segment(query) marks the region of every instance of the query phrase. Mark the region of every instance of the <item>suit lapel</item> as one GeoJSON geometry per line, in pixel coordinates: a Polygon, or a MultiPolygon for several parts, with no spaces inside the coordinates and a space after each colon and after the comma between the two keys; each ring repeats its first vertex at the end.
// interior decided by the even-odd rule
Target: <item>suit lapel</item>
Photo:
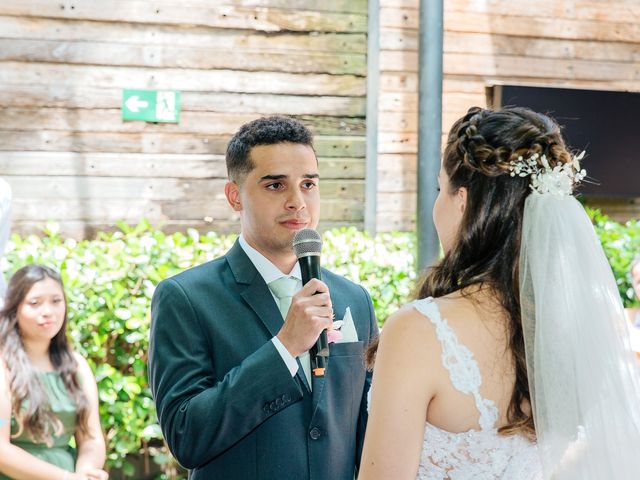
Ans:
{"type": "Polygon", "coordinates": [[[281,315],[270,291],[263,279],[240,245],[237,239],[235,243],[227,254],[226,258],[237,283],[247,287],[239,292],[245,302],[250,306],[272,337],[275,336],[281,328],[283,323],[281,315]]]}
{"type": "MultiPolygon", "coordinates": [[[[251,308],[272,337],[277,335],[283,324],[282,316],[266,283],[246,254],[237,240],[226,256],[227,261],[238,284],[246,285],[246,288],[240,292],[243,299],[251,308]]],[[[310,390],[303,370],[299,360],[296,358],[299,368],[296,374],[300,382],[306,387],[307,391],[310,390]]]]}
{"type": "Polygon", "coordinates": [[[259,281],[254,282],[241,292],[241,296],[254,311],[260,320],[267,329],[271,336],[275,336],[282,327],[283,323],[282,317],[267,286],[258,274],[259,281]]]}

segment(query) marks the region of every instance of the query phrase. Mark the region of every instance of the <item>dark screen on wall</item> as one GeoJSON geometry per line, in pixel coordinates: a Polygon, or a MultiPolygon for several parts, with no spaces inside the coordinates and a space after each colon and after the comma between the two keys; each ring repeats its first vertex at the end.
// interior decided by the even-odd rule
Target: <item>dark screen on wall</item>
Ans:
{"type": "Polygon", "coordinates": [[[588,178],[598,184],[584,183],[580,189],[585,195],[603,197],[640,197],[640,93],[516,86],[496,86],[493,93],[495,106],[523,106],[552,116],[563,128],[563,134],[569,146],[578,151],[586,150],[587,154],[582,164],[587,170],[588,178]]]}

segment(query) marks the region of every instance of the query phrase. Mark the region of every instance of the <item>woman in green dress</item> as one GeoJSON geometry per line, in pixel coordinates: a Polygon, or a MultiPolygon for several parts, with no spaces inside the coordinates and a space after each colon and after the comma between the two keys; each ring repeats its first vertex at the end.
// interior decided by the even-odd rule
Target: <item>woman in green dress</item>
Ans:
{"type": "Polygon", "coordinates": [[[98,396],[95,378],[86,360],[72,350],[66,335],[67,307],[61,278],[53,269],[39,265],[29,265],[18,270],[10,280],[3,308],[0,312],[0,479],[57,480],[103,480],[109,477],[103,469],[106,453],[98,412],[98,396]],[[69,446],[71,436],[75,437],[77,452],[69,446]]]}

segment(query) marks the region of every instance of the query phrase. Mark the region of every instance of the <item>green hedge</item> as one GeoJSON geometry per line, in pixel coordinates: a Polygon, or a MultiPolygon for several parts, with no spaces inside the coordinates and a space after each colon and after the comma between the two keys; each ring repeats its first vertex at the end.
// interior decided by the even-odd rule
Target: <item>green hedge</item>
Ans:
{"type": "Polygon", "coordinates": [[[594,223],[596,230],[613,271],[625,307],[631,307],[639,304],[632,286],[630,275],[630,266],[634,258],[640,254],[640,221],[636,220],[629,221],[624,224],[613,221],[598,210],[592,209],[587,209],[594,223]]]}
{"type": "MultiPolygon", "coordinates": [[[[195,230],[167,235],[144,222],[135,227],[120,224],[121,232],[100,233],[95,240],[78,241],[62,238],[54,225],[47,226],[42,236],[12,237],[1,267],[7,274],[28,263],[37,262],[53,266],[61,270],[69,302],[69,331],[76,349],[87,358],[95,372],[100,393],[102,425],[108,441],[108,468],[127,478],[143,478],[150,465],[160,466],[163,478],[174,477],[175,464],[164,445],[146,379],[150,301],[155,287],[159,281],[194,265],[202,263],[224,254],[234,242],[235,235],[223,236],[212,233],[201,235],[195,230]]],[[[371,293],[378,319],[382,321],[408,299],[415,282],[414,254],[416,246],[415,235],[408,233],[381,234],[374,238],[352,228],[331,230],[324,234],[322,265],[365,286],[371,293]]],[[[598,231],[603,240],[625,301],[630,304],[628,266],[635,253],[640,251],[640,223],[616,224],[594,210],[598,231]]]]}
{"type": "MultiPolygon", "coordinates": [[[[36,262],[53,266],[61,271],[69,303],[69,332],[76,349],[87,358],[95,372],[100,394],[102,425],[108,441],[108,467],[119,471],[128,478],[141,478],[139,454],[160,465],[169,473],[173,467],[172,460],[163,444],[146,378],[150,299],[158,282],[187,268],[213,259],[225,253],[235,241],[235,235],[223,236],[212,233],[201,235],[195,230],[167,235],[144,222],[132,228],[122,223],[120,232],[99,234],[95,240],[79,241],[61,238],[55,225],[48,226],[42,236],[21,237],[13,235],[3,262],[3,269],[9,274],[25,264],[36,262]]],[[[414,242],[412,235],[386,234],[375,239],[352,228],[326,232],[323,264],[335,271],[364,284],[371,290],[378,318],[384,318],[407,297],[414,278],[413,258],[414,242]]]]}

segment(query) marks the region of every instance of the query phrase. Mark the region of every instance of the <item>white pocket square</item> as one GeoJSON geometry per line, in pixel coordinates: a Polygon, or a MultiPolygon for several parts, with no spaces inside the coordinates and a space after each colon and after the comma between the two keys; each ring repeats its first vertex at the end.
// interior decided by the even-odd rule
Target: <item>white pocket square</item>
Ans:
{"type": "Polygon", "coordinates": [[[347,307],[344,316],[343,320],[335,321],[334,324],[334,329],[339,330],[341,337],[336,343],[358,342],[358,336],[352,317],[351,312],[349,307],[347,307]]]}

